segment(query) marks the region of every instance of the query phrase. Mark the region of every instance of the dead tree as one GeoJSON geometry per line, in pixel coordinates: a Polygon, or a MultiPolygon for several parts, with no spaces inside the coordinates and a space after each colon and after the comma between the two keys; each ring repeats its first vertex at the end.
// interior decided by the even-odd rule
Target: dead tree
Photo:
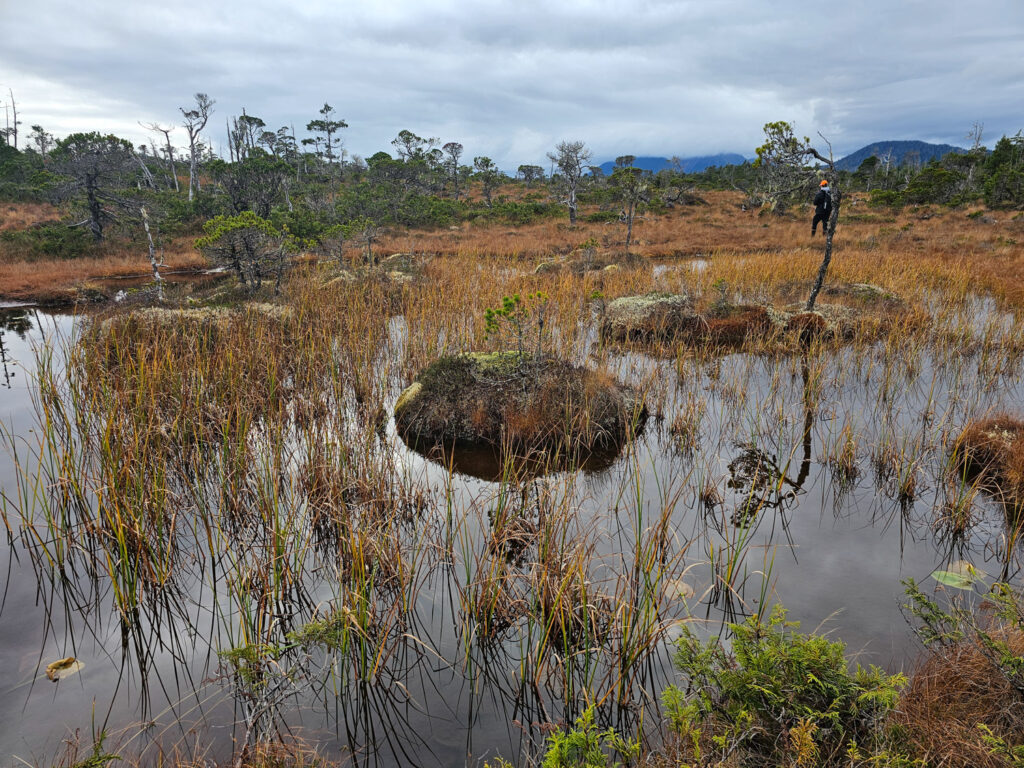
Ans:
{"type": "Polygon", "coordinates": [[[169,138],[169,133],[173,128],[165,128],[156,123],[144,124],[140,122],[139,125],[144,128],[155,132],[162,133],[165,137],[165,146],[164,151],[167,155],[170,171],[171,178],[173,179],[173,185],[176,192],[180,191],[174,160],[174,149],[169,138]]]}
{"type": "Polygon", "coordinates": [[[199,152],[200,148],[198,137],[207,124],[214,102],[204,93],[196,93],[194,97],[197,104],[194,109],[187,110],[180,108],[185,120],[184,126],[189,138],[190,161],[189,193],[188,198],[190,202],[194,199],[195,192],[200,190],[198,171],[199,152]]]}
{"type": "Polygon", "coordinates": [[[14,150],[18,148],[18,132],[19,121],[17,115],[17,109],[12,89],[9,89],[9,95],[11,114],[11,121],[8,125],[6,131],[9,144],[12,137],[14,150]]]}
{"type": "Polygon", "coordinates": [[[571,226],[575,224],[578,210],[577,192],[585,169],[591,158],[591,153],[583,141],[563,141],[556,145],[556,153],[548,153],[549,160],[558,167],[564,188],[565,196],[562,202],[568,207],[571,226]]]}
{"type": "Polygon", "coordinates": [[[832,257],[833,239],[838,220],[842,196],[829,142],[821,136],[828,148],[828,158],[810,145],[810,140],[807,136],[801,140],[794,135],[792,126],[784,120],[765,124],[764,129],[767,143],[757,148],[757,158],[754,165],[765,169],[766,176],[775,186],[773,193],[780,196],[791,196],[812,184],[814,179],[823,178],[829,182],[831,187],[832,208],[830,217],[825,229],[825,247],[822,261],[805,307],[805,311],[813,311],[816,299],[822,287],[832,257]],[[819,161],[826,167],[812,167],[807,162],[812,159],[819,161]]]}
{"type": "Polygon", "coordinates": [[[156,250],[150,227],[149,216],[145,206],[140,206],[139,210],[142,222],[147,239],[149,257],[155,283],[157,287],[159,300],[163,299],[163,278],[160,273],[159,268],[161,265],[158,260],[156,254],[156,250]]]}

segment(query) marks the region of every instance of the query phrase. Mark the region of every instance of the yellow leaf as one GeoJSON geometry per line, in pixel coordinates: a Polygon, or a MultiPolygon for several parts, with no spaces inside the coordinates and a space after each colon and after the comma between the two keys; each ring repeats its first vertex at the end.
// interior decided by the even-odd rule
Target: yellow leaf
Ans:
{"type": "Polygon", "coordinates": [[[73,675],[80,671],[84,667],[83,663],[72,656],[70,656],[48,664],[45,671],[48,679],[55,682],[73,675]]]}

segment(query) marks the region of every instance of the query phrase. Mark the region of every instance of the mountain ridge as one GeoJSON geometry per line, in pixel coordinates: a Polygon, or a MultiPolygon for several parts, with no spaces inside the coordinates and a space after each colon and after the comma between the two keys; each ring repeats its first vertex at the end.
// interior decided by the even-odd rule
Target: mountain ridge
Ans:
{"type": "MultiPolygon", "coordinates": [[[[913,163],[924,165],[933,159],[939,158],[951,152],[966,153],[966,149],[955,145],[934,143],[917,140],[878,140],[870,143],[836,160],[836,167],[840,170],[855,171],[866,158],[876,156],[882,159],[889,158],[892,165],[898,166],[913,163]]],[[[739,153],[724,153],[679,158],[679,165],[684,173],[698,173],[714,166],[739,165],[749,160],[739,153]]],[[[675,167],[669,158],[656,156],[636,156],[632,166],[655,173],[675,167]]],[[[615,160],[601,162],[599,167],[607,176],[615,169],[615,160]]]]}
{"type": "MultiPolygon", "coordinates": [[[[719,153],[712,155],[707,155],[679,158],[679,163],[684,173],[697,173],[713,166],[718,166],[742,164],[747,159],[737,153],[719,153]]],[[[672,168],[673,164],[671,160],[665,157],[649,156],[636,156],[632,166],[654,173],[672,168]]],[[[615,167],[615,160],[611,160],[600,163],[600,167],[606,175],[610,175],[615,167]]]]}
{"type": "Polygon", "coordinates": [[[951,152],[966,153],[965,148],[947,144],[938,144],[915,140],[883,140],[868,144],[836,161],[836,167],[841,170],[855,171],[866,158],[876,156],[883,160],[888,156],[892,164],[897,166],[913,163],[925,164],[934,159],[939,158],[951,152]]]}

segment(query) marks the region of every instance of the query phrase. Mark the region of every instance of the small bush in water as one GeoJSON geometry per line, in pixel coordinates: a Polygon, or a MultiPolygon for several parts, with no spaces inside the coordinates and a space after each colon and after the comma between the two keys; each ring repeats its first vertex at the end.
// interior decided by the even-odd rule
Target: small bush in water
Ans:
{"type": "Polygon", "coordinates": [[[825,765],[841,763],[850,744],[868,745],[879,736],[879,723],[896,704],[906,680],[902,674],[890,676],[874,666],[851,673],[845,655],[845,645],[814,634],[797,633],[798,624],[785,621],[786,610],[777,605],[767,620],[757,614],[742,624],[729,625],[734,636],[730,652],[715,638],[705,644],[688,631],[679,639],[674,663],[687,678],[689,695],[672,685],[663,696],[673,728],[698,764],[713,752],[721,759],[737,753],[761,765],[825,765]]]}

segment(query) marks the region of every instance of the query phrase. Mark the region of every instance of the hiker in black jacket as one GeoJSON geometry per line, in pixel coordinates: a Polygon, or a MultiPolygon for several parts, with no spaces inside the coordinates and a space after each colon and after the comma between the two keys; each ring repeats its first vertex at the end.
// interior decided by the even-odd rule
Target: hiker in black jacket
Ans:
{"type": "Polygon", "coordinates": [[[822,222],[823,235],[827,235],[829,220],[832,210],[832,201],[827,180],[820,181],[820,188],[813,201],[815,208],[815,214],[812,221],[812,238],[816,233],[818,222],[822,222]]]}

